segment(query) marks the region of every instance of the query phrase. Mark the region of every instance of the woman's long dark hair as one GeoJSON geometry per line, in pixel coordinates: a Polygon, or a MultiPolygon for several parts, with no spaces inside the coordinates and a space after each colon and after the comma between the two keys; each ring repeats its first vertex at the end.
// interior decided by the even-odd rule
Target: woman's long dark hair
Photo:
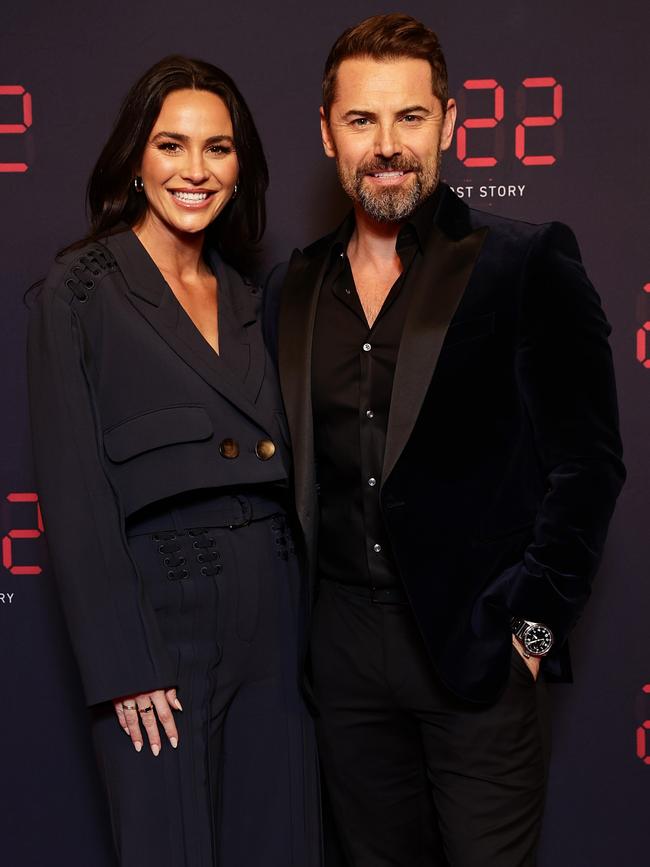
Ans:
{"type": "Polygon", "coordinates": [[[248,106],[232,79],[219,68],[203,61],[172,54],[151,67],[131,89],[123,102],[112,132],[101,153],[89,180],[87,194],[91,226],[89,241],[111,234],[122,221],[133,227],[142,219],[147,205],[145,196],[135,192],[133,184],[147,141],[167,95],[182,88],[212,92],[222,99],[230,113],[239,168],[238,192],[207,230],[206,237],[227,261],[245,270],[247,257],[264,232],[266,221],[265,195],[268,185],[268,169],[261,141],[248,106]]]}

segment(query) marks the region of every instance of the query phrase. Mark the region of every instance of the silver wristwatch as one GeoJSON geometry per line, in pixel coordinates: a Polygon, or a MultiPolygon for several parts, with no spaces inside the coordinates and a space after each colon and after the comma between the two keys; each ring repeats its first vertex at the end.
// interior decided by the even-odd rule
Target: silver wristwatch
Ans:
{"type": "Polygon", "coordinates": [[[547,655],[553,646],[554,642],[554,637],[550,628],[544,624],[513,617],[511,621],[511,626],[513,634],[522,643],[524,655],[528,657],[542,657],[547,655]]]}

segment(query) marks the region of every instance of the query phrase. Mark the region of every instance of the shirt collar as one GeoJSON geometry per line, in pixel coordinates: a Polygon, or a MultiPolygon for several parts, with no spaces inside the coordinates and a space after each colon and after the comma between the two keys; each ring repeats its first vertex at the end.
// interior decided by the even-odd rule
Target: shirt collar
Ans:
{"type": "MultiPolygon", "coordinates": [[[[439,183],[436,189],[416,210],[401,227],[396,243],[396,250],[408,245],[415,240],[421,253],[425,250],[435,220],[442,196],[443,188],[439,183]]],[[[345,253],[354,229],[354,212],[350,212],[333,236],[330,252],[331,261],[341,257],[345,253]]]]}
{"type": "Polygon", "coordinates": [[[408,227],[410,231],[414,233],[421,252],[425,250],[427,244],[435,221],[443,190],[439,183],[435,191],[423,202],[409,218],[402,228],[401,232],[408,227]]]}
{"type": "Polygon", "coordinates": [[[354,217],[354,213],[352,210],[340,225],[333,238],[330,250],[330,261],[334,261],[337,258],[342,258],[345,253],[354,229],[355,222],[354,217]]]}

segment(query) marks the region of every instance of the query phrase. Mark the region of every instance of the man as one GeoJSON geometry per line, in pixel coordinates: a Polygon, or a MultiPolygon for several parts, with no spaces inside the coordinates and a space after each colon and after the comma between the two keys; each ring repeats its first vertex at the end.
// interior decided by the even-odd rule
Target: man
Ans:
{"type": "Polygon", "coordinates": [[[570,679],[566,640],[586,601],[617,494],[624,480],[607,322],[581,264],[575,237],[563,224],[531,225],[472,211],[440,181],[440,154],[451,145],[457,107],[447,93],[446,64],[435,34],[406,15],[384,15],[365,20],[338,38],[325,66],[321,123],[324,152],[334,160],[354,211],[334,233],[293,256],[285,278],[277,271],[269,283],[268,311],[279,305],[279,368],[295,458],[296,503],[314,583],[308,674],[316,711],[323,775],[346,858],[353,867],[449,865],[453,867],[529,867],[535,863],[548,761],[543,687],[537,676],[541,659],[549,676],[570,679]]]}

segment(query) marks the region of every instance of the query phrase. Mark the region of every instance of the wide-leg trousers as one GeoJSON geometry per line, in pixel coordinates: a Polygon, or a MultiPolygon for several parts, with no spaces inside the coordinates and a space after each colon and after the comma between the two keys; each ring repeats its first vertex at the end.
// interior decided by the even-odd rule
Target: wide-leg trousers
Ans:
{"type": "Polygon", "coordinates": [[[514,648],[509,681],[500,699],[488,706],[465,702],[448,691],[434,672],[408,604],[379,604],[331,581],[322,581],[314,614],[311,641],[311,663],[321,770],[347,867],[534,867],[543,809],[548,763],[549,732],[544,685],[536,680],[514,648]]]}
{"type": "Polygon", "coordinates": [[[120,867],[316,867],[320,865],[319,783],[312,723],[299,693],[299,629],[301,618],[300,580],[287,519],[279,505],[258,496],[226,496],[194,506],[190,500],[129,525],[128,542],[169,651],[177,665],[176,683],[159,686],[176,686],[183,710],[174,714],[179,733],[178,749],[173,749],[161,728],[162,750],[156,758],[146,744],[138,754],[121,728],[110,704],[94,711],[93,734],[101,774],[106,788],[114,841],[120,867]]]}

